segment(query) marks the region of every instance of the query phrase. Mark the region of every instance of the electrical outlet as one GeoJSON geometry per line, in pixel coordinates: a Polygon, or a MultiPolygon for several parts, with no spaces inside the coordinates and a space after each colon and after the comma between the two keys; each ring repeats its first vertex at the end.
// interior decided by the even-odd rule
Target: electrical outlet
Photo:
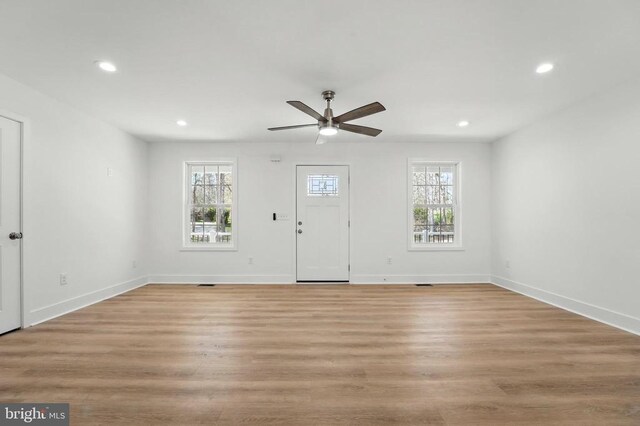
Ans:
{"type": "Polygon", "coordinates": [[[506,269],[510,269],[510,260],[506,260],[505,263],[505,267],[506,269]]]}
{"type": "Polygon", "coordinates": [[[391,257],[387,257],[387,264],[391,265],[392,263],[392,259],[391,257]]]}
{"type": "Polygon", "coordinates": [[[68,284],[67,275],[66,273],[61,273],[59,276],[59,281],[61,286],[66,285],[68,284]]]}
{"type": "Polygon", "coordinates": [[[137,268],[137,262],[138,261],[134,260],[132,262],[132,268],[135,268],[133,269],[137,268]]]}
{"type": "Polygon", "coordinates": [[[253,265],[253,259],[254,261],[253,257],[248,257],[248,263],[249,265],[253,265]]]}
{"type": "Polygon", "coordinates": [[[112,177],[113,175],[113,169],[109,167],[107,169],[107,175],[108,177],[112,177]]]}

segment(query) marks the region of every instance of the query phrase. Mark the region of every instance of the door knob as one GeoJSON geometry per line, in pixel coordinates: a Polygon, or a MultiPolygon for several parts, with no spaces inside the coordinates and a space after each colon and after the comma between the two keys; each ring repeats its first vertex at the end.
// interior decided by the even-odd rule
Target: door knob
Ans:
{"type": "Polygon", "coordinates": [[[9,238],[12,240],[21,239],[23,238],[23,234],[20,232],[12,232],[9,234],[9,238]]]}
{"type": "Polygon", "coordinates": [[[303,231],[300,229],[299,228],[297,232],[299,233],[297,234],[302,234],[303,231]]]}

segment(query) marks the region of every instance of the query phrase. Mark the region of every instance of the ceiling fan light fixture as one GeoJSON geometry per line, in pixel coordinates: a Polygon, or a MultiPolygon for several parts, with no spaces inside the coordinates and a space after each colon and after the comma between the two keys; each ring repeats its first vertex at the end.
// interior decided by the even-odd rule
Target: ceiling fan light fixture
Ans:
{"type": "Polygon", "coordinates": [[[330,126],[320,127],[319,133],[324,136],[332,136],[337,134],[338,133],[338,129],[335,127],[330,126]]]}

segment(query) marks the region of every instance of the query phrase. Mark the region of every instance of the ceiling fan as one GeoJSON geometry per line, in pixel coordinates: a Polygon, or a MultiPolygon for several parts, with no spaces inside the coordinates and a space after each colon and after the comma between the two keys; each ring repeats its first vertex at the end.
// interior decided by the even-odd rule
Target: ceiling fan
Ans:
{"type": "Polygon", "coordinates": [[[278,127],[269,128],[268,130],[273,131],[293,129],[318,126],[319,133],[315,144],[322,144],[326,142],[325,136],[331,136],[337,134],[338,130],[342,130],[374,137],[381,133],[382,130],[364,126],[349,124],[346,122],[381,112],[386,110],[384,106],[378,102],[374,102],[370,104],[360,107],[335,117],[331,108],[331,102],[334,98],[336,92],[329,90],[322,92],[322,96],[326,103],[326,108],[323,116],[319,113],[300,101],[287,101],[287,103],[312,117],[317,120],[317,123],[278,127]]]}

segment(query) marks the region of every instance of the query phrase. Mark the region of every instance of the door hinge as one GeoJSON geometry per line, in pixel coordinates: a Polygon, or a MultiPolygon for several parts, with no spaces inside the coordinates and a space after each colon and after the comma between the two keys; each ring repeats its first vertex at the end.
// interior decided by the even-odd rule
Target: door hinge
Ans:
{"type": "Polygon", "coordinates": [[[350,227],[350,220],[348,220],[348,227],[350,227]]]}
{"type": "Polygon", "coordinates": [[[350,271],[350,263],[348,266],[348,271],[350,271]]]}

